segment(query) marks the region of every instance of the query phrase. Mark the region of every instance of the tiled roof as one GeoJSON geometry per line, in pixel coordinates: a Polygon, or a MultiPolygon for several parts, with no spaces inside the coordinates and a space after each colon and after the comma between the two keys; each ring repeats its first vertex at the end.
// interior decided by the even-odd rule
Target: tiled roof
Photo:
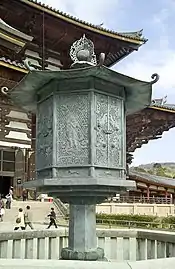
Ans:
{"type": "Polygon", "coordinates": [[[175,187],[175,179],[153,175],[146,173],[133,171],[128,174],[133,178],[136,177],[143,179],[143,181],[148,183],[153,184],[159,185],[160,184],[161,186],[165,185],[163,186],[175,187]]]}
{"type": "Polygon", "coordinates": [[[125,38],[127,37],[128,38],[134,41],[135,40],[145,43],[147,40],[142,35],[142,30],[135,32],[122,33],[114,31],[104,28],[104,27],[92,24],[79,19],[66,13],[62,12],[59,10],[43,3],[39,2],[36,0],[20,0],[20,1],[25,3],[29,2],[33,3],[50,11],[54,12],[54,13],[64,17],[68,19],[70,19],[75,22],[77,22],[83,25],[83,24],[92,28],[100,30],[104,32],[105,33],[107,33],[119,36],[125,38]]]}
{"type": "Polygon", "coordinates": [[[153,104],[149,107],[158,108],[162,109],[160,108],[165,109],[166,109],[175,111],[175,104],[168,104],[164,103],[166,104],[153,104]]]}
{"type": "Polygon", "coordinates": [[[19,68],[27,70],[26,69],[26,68],[23,63],[17,62],[18,61],[13,61],[4,57],[0,57],[0,61],[1,61],[10,65],[15,66],[19,68]]]}

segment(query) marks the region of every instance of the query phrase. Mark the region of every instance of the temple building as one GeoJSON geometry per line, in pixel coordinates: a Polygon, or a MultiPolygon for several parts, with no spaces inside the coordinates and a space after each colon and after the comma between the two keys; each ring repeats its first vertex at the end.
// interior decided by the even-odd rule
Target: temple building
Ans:
{"type": "MultiPolygon", "coordinates": [[[[0,87],[1,91],[0,96],[0,194],[6,195],[11,184],[14,188],[14,193],[16,197],[21,195],[22,188],[21,184],[26,181],[33,180],[35,176],[35,114],[27,113],[20,108],[13,105],[11,101],[3,94],[9,89],[13,87],[28,73],[28,69],[34,68],[40,70],[57,70],[69,68],[71,64],[71,60],[68,54],[71,44],[84,35],[93,41],[97,58],[102,51],[106,56],[104,64],[108,67],[111,67],[133,52],[138,50],[147,40],[142,35],[142,31],[122,33],[111,31],[100,26],[90,24],[73,17],[33,0],[3,0],[0,6],[0,87]]],[[[167,131],[175,126],[175,106],[166,104],[166,101],[157,99],[153,101],[150,106],[145,106],[145,109],[140,112],[127,117],[127,155],[128,165],[132,160],[132,154],[135,150],[151,140],[161,138],[163,132],[167,131]]],[[[148,193],[147,187],[143,190],[148,193]]],[[[135,175],[129,175],[133,178],[135,175]]],[[[166,190],[168,186],[164,186],[166,190]]]]}

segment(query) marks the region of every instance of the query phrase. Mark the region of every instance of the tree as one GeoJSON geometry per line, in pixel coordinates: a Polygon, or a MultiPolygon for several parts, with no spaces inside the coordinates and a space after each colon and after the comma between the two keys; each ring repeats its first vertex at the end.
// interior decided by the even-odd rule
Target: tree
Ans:
{"type": "Polygon", "coordinates": [[[146,170],[140,167],[135,167],[134,170],[138,172],[141,172],[146,173],[146,170]]]}
{"type": "Polygon", "coordinates": [[[153,166],[154,169],[161,168],[163,166],[159,163],[154,163],[153,166]]]}

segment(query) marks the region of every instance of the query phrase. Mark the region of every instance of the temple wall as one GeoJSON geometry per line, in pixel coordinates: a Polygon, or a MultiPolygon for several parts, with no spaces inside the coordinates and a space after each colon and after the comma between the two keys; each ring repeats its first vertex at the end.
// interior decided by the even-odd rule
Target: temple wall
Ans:
{"type": "Polygon", "coordinates": [[[96,211],[97,213],[116,214],[128,214],[153,215],[157,216],[156,215],[160,216],[165,217],[169,215],[174,215],[175,211],[175,206],[172,204],[141,204],[131,203],[133,204],[125,203],[103,203],[101,204],[96,206],[96,211]]]}

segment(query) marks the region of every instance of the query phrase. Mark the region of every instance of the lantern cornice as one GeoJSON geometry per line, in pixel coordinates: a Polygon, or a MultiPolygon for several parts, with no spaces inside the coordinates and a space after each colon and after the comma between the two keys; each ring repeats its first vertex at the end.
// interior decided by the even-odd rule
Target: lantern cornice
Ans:
{"type": "Polygon", "coordinates": [[[36,107],[37,98],[37,94],[41,88],[42,88],[51,80],[58,80],[56,81],[66,80],[68,77],[73,79],[78,78],[94,78],[101,79],[116,86],[122,86],[122,90],[126,95],[126,110],[127,114],[131,114],[143,109],[150,105],[151,101],[152,89],[152,82],[147,82],[135,79],[124,75],[115,71],[109,69],[103,66],[102,67],[96,66],[90,66],[81,68],[64,70],[58,71],[32,71],[27,74],[18,85],[9,92],[13,100],[17,105],[21,105],[25,110],[35,111],[36,107]]]}

